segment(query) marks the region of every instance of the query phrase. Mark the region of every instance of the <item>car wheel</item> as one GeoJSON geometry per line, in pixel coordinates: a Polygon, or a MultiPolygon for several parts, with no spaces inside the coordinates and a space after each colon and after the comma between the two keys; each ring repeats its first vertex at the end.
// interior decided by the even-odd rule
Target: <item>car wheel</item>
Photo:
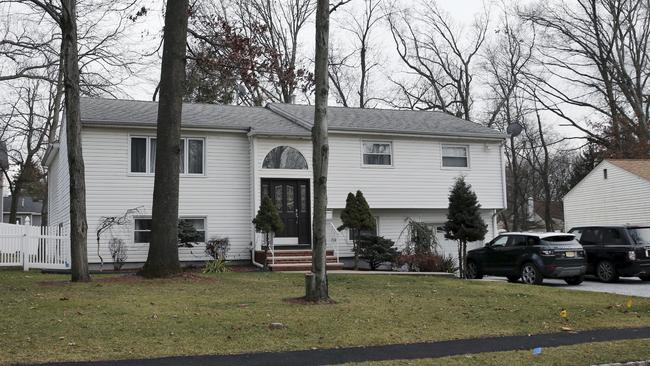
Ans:
{"type": "Polygon", "coordinates": [[[507,276],[507,281],[511,283],[515,283],[519,281],[520,277],[521,276],[507,276]]]}
{"type": "Polygon", "coordinates": [[[543,277],[541,273],[534,264],[529,262],[524,264],[521,269],[521,278],[524,283],[529,284],[540,285],[543,281],[543,277]]]}
{"type": "Polygon", "coordinates": [[[466,274],[466,278],[471,279],[482,279],[483,275],[479,272],[477,264],[473,261],[468,261],[467,263],[466,274]]]}
{"type": "Polygon", "coordinates": [[[643,281],[650,281],[650,275],[643,275],[639,276],[639,278],[643,281]]]}
{"type": "Polygon", "coordinates": [[[577,285],[581,284],[584,280],[584,276],[575,276],[573,277],[569,277],[564,279],[567,284],[572,285],[577,285]]]}
{"type": "Polygon", "coordinates": [[[596,270],[596,275],[600,281],[609,283],[618,281],[618,275],[615,267],[613,263],[609,261],[605,260],[598,263],[596,270]]]}

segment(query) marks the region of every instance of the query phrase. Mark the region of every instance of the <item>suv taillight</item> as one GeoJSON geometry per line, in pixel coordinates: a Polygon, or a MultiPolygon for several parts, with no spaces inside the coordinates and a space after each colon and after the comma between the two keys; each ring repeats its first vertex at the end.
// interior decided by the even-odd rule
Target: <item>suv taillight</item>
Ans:
{"type": "Polygon", "coordinates": [[[551,249],[544,249],[542,250],[541,251],[541,255],[546,256],[555,256],[555,251],[551,249]]]}

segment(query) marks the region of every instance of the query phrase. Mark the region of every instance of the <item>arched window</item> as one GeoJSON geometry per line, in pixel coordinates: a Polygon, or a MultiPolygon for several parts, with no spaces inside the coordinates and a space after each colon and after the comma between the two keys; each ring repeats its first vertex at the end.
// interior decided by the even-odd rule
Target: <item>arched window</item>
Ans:
{"type": "Polygon", "coordinates": [[[296,149],[289,146],[277,146],[268,153],[263,162],[263,168],[268,169],[308,169],[307,161],[301,153],[296,149]]]}

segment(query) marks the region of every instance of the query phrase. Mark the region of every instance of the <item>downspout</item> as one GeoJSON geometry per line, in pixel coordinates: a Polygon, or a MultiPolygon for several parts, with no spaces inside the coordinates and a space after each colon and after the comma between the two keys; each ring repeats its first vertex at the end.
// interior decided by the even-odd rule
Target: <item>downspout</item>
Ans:
{"type": "Polygon", "coordinates": [[[499,145],[499,157],[501,168],[501,173],[502,195],[502,204],[503,208],[499,209],[495,209],[492,216],[493,234],[495,238],[498,234],[497,230],[498,226],[497,221],[497,216],[501,213],[507,209],[507,191],[505,173],[505,166],[503,156],[503,143],[499,145]]]}
{"type": "MultiPolygon", "coordinates": [[[[250,128],[247,134],[249,141],[250,149],[249,147],[250,155],[250,205],[251,213],[254,215],[256,207],[255,208],[256,185],[256,165],[255,158],[256,156],[255,151],[254,136],[255,134],[254,129],[250,128]]],[[[264,268],[264,265],[256,262],[255,257],[255,251],[256,247],[255,240],[255,229],[253,225],[249,223],[251,230],[251,263],[255,266],[259,268],[264,268]]]]}

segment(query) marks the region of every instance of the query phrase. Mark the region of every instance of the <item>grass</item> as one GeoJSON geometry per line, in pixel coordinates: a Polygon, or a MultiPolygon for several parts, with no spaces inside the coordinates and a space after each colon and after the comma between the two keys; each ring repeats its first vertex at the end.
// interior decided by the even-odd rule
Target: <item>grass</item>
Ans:
{"type": "Polygon", "coordinates": [[[649,339],[599,343],[595,343],[542,349],[541,355],[533,355],[531,351],[521,351],[490,353],[486,353],[474,355],[458,356],[433,359],[374,362],[347,364],[346,366],[459,366],[500,366],[504,365],[555,366],[586,366],[598,364],[650,360],[650,350],[648,346],[649,339]]]}
{"type": "Polygon", "coordinates": [[[237,353],[400,343],[486,336],[555,332],[565,325],[578,330],[609,327],[630,327],[650,325],[650,299],[634,298],[631,310],[626,308],[629,297],[541,287],[482,281],[461,281],[453,279],[428,277],[330,275],[330,293],[337,303],[333,305],[304,305],[288,303],[284,299],[303,295],[304,277],[298,274],[258,273],[230,273],[163,280],[112,281],[110,277],[95,275],[93,284],[66,284],[67,276],[0,270],[0,363],[137,358],[177,355],[237,353]],[[268,329],[271,322],[281,322],[287,327],[279,330],[268,329]],[[562,319],[558,314],[563,308],[569,312],[568,320],[562,319]]]}

